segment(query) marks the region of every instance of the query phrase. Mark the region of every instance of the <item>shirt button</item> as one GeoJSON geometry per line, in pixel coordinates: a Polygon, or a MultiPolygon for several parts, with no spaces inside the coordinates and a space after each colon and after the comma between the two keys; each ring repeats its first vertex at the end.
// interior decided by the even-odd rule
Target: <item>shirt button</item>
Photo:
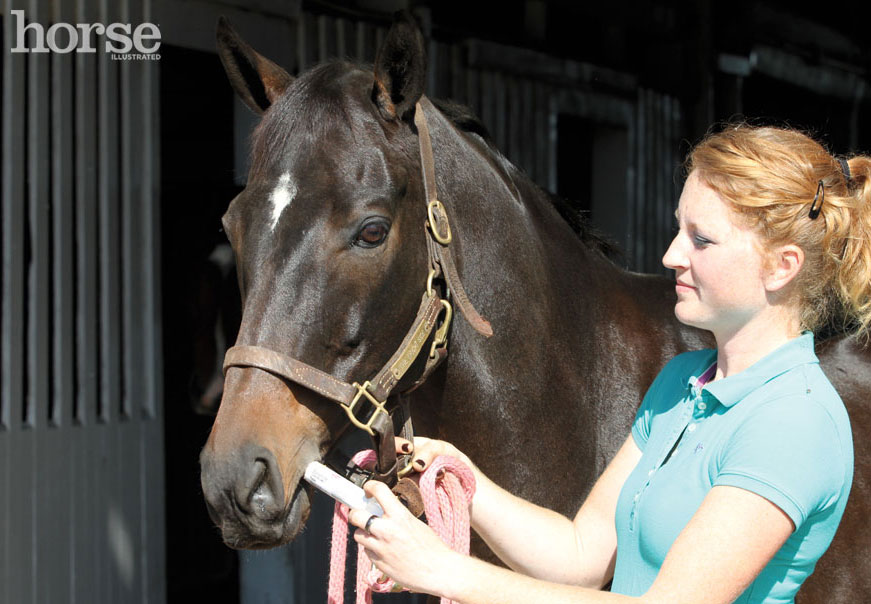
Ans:
{"type": "Polygon", "coordinates": [[[639,500],[640,496],[640,494],[636,493],[634,496],[634,500],[637,501],[639,500]]]}
{"type": "Polygon", "coordinates": [[[690,424],[687,428],[687,429],[689,432],[693,432],[696,428],[696,424],[690,424]]]}
{"type": "Polygon", "coordinates": [[[698,404],[698,408],[701,410],[705,410],[707,406],[706,403],[702,402],[699,402],[698,404]]]}
{"type": "Polygon", "coordinates": [[[652,476],[654,474],[655,470],[651,469],[650,471],[649,469],[648,476],[652,476]]]}

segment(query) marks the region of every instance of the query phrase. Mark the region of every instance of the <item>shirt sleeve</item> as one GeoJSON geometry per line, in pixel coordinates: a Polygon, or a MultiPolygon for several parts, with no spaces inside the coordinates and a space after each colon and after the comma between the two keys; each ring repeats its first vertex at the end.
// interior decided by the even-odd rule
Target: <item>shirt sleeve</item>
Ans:
{"type": "Polygon", "coordinates": [[[829,507],[838,500],[844,479],[845,454],[833,419],[823,406],[809,398],[785,397],[763,405],[742,422],[720,454],[719,471],[713,486],[724,485],[738,487],[754,492],[775,504],[791,518],[796,528],[800,527],[811,514],[829,507]]]}

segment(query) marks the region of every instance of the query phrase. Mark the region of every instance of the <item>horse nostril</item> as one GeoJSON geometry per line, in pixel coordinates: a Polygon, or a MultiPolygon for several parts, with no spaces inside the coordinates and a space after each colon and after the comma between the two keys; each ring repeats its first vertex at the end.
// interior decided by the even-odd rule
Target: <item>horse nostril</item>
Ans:
{"type": "Polygon", "coordinates": [[[266,484],[262,482],[252,493],[251,500],[252,507],[255,511],[255,514],[264,517],[268,515],[267,508],[273,506],[275,498],[266,484]]]}
{"type": "Polygon", "coordinates": [[[280,516],[283,507],[283,491],[281,487],[281,479],[276,470],[276,465],[268,453],[265,457],[262,452],[250,463],[245,465],[240,474],[236,494],[236,502],[240,510],[247,515],[253,516],[266,520],[280,516]]]}

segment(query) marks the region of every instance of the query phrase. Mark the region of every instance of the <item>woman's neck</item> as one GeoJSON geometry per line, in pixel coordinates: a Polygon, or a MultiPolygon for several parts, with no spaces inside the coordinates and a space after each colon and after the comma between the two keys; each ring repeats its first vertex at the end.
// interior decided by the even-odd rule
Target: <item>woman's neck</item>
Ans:
{"type": "Polygon", "coordinates": [[[756,317],[732,333],[714,334],[717,344],[717,370],[714,380],[719,379],[736,374],[749,367],[790,340],[801,334],[800,324],[796,318],[789,316],[773,316],[766,313],[756,317]]]}

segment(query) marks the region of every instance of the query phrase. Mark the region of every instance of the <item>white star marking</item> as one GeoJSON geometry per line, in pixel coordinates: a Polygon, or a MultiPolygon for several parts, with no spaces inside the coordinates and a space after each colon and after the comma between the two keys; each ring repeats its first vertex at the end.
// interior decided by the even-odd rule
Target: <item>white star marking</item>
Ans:
{"type": "Polygon", "coordinates": [[[270,198],[272,205],[272,216],[271,229],[274,230],[283,211],[292,201],[297,193],[297,188],[295,184],[292,180],[289,172],[285,172],[280,177],[278,183],[271,193],[270,198]]]}

